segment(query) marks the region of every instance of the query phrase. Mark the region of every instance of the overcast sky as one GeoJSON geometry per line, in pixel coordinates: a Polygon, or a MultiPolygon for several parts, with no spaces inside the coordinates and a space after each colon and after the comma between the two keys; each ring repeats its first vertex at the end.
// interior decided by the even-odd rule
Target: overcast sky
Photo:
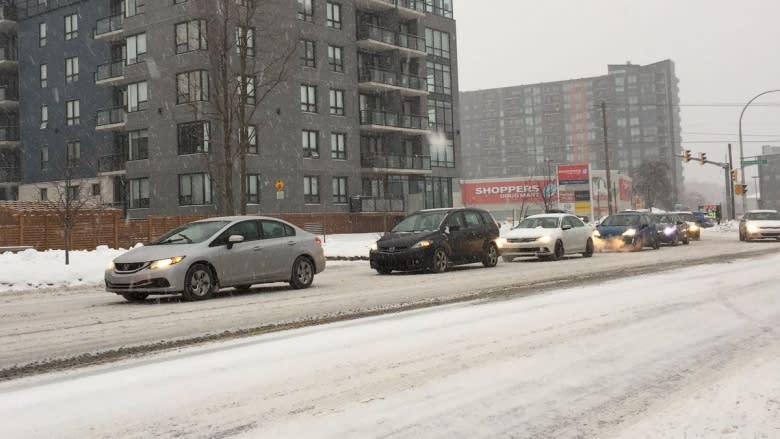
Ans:
{"type": "MultiPolygon", "coordinates": [[[[675,62],[680,85],[681,113],[684,147],[695,152],[706,152],[711,160],[723,160],[728,142],[734,143],[735,165],[738,161],[738,123],[742,105],[760,92],[780,87],[780,0],[454,0],[455,17],[457,21],[460,89],[464,91],[593,76],[606,74],[607,64],[626,63],[647,64],[669,58],[675,62]],[[685,106],[695,104],[732,104],[711,107],[685,106]]],[[[780,145],[780,93],[760,98],[756,103],[770,104],[765,106],[751,106],[746,113],[743,123],[746,156],[759,154],[762,143],[780,145]]],[[[684,167],[686,179],[719,183],[723,181],[722,170],[692,162],[684,167]]]]}

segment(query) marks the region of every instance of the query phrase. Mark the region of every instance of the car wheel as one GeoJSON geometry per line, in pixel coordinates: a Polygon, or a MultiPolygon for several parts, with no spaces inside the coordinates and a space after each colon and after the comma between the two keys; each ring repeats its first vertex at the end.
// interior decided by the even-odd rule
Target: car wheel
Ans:
{"type": "Polygon", "coordinates": [[[392,273],[392,269],[384,268],[379,267],[381,268],[376,268],[376,271],[381,275],[388,275],[392,273]]]}
{"type": "Polygon", "coordinates": [[[204,300],[210,298],[214,291],[216,286],[216,282],[213,276],[211,269],[205,264],[194,264],[188,271],[185,277],[185,281],[183,295],[184,300],[189,301],[193,301],[204,300]]]}
{"type": "Polygon", "coordinates": [[[549,260],[553,261],[557,261],[563,258],[565,253],[565,250],[563,244],[560,240],[557,240],[554,249],[553,254],[549,256],[549,260]]]}
{"type": "Polygon", "coordinates": [[[497,265],[499,257],[497,249],[495,245],[491,243],[486,250],[482,260],[483,266],[488,267],[494,267],[497,265]]]}
{"type": "Polygon", "coordinates": [[[304,256],[299,256],[293,264],[290,285],[295,289],[303,289],[307,288],[312,284],[314,276],[314,266],[310,259],[304,256]]]}
{"type": "Polygon", "coordinates": [[[588,258],[593,256],[594,252],[594,245],[593,240],[589,238],[587,241],[585,251],[582,255],[583,257],[588,258]]]}
{"type": "Polygon", "coordinates": [[[447,270],[449,262],[448,257],[446,251],[442,248],[438,248],[434,253],[431,264],[430,270],[434,273],[441,273],[447,270]]]}
{"type": "Polygon", "coordinates": [[[132,302],[141,302],[145,300],[149,295],[150,294],[142,293],[128,292],[130,293],[122,293],[122,295],[127,301],[132,302]]]}
{"type": "Polygon", "coordinates": [[[502,256],[502,261],[505,262],[509,263],[514,261],[514,257],[512,256],[502,256]]]}

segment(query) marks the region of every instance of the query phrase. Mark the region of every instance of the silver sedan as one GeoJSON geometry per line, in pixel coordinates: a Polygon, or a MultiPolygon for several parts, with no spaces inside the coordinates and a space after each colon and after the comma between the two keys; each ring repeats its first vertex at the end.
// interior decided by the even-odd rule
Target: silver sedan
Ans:
{"type": "Polygon", "coordinates": [[[206,219],[187,224],[169,232],[150,244],[135,248],[113,260],[105,273],[106,291],[121,295],[130,301],[142,301],[152,294],[182,294],[185,300],[202,300],[208,298],[219,289],[225,287],[248,289],[254,284],[278,282],[289,282],[294,289],[309,288],[315,275],[325,270],[325,260],[320,238],[280,219],[255,216],[237,216],[206,219]]]}

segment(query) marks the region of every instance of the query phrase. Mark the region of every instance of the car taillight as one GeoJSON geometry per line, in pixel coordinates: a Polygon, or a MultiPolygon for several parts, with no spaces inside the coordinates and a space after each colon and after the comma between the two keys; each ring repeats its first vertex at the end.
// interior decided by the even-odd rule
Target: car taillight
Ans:
{"type": "Polygon", "coordinates": [[[315,237],[315,240],[316,244],[321,246],[322,245],[322,241],[319,236],[315,237]]]}

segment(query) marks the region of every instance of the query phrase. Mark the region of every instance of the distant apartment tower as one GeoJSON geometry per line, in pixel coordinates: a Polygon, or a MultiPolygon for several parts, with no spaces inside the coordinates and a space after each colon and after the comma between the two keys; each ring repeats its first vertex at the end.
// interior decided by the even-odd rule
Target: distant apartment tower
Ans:
{"type": "Polygon", "coordinates": [[[680,194],[683,180],[681,160],[673,156],[681,153],[678,82],[673,61],[667,60],[644,66],[629,64],[608,66],[608,75],[597,77],[476,91],[461,92],[461,117],[463,168],[464,176],[469,179],[537,175],[547,175],[557,163],[590,163],[594,169],[605,169],[604,128],[601,103],[605,102],[610,168],[630,173],[646,160],[662,160],[669,164],[673,186],[680,194]]]}
{"type": "MultiPolygon", "coordinates": [[[[759,182],[758,193],[754,194],[758,196],[758,204],[759,208],[780,210],[780,147],[765,145],[762,149],[762,155],[760,158],[767,161],[767,165],[759,165],[759,182]]],[[[748,180],[748,191],[757,189],[748,180]]]]}
{"type": "Polygon", "coordinates": [[[18,194],[18,186],[21,178],[20,165],[19,108],[18,90],[17,27],[17,17],[16,8],[12,0],[0,0],[0,200],[15,200],[18,194]]]}
{"type": "Polygon", "coordinates": [[[269,78],[258,72],[226,80],[240,83],[231,89],[222,77],[213,33],[219,32],[220,11],[229,6],[239,17],[249,0],[64,0],[44,2],[26,1],[19,27],[29,37],[19,43],[26,56],[20,66],[23,145],[21,200],[51,198],[52,188],[69,182],[104,203],[125,209],[129,218],[153,215],[197,215],[222,213],[226,204],[223,194],[227,172],[233,173],[234,205],[240,205],[242,187],[249,213],[299,213],[396,212],[452,205],[452,181],[460,175],[456,156],[459,149],[456,42],[451,0],[257,0],[258,13],[228,26],[229,65],[240,63],[241,45],[261,63],[275,47],[291,47],[282,81],[265,97],[261,87],[269,78]],[[245,130],[224,130],[220,98],[233,93],[244,94],[249,122],[245,130]],[[222,161],[226,137],[236,145],[247,145],[246,172],[242,174],[238,157],[230,172],[222,161]],[[276,190],[277,182],[284,183],[283,195],[276,190]]]}

